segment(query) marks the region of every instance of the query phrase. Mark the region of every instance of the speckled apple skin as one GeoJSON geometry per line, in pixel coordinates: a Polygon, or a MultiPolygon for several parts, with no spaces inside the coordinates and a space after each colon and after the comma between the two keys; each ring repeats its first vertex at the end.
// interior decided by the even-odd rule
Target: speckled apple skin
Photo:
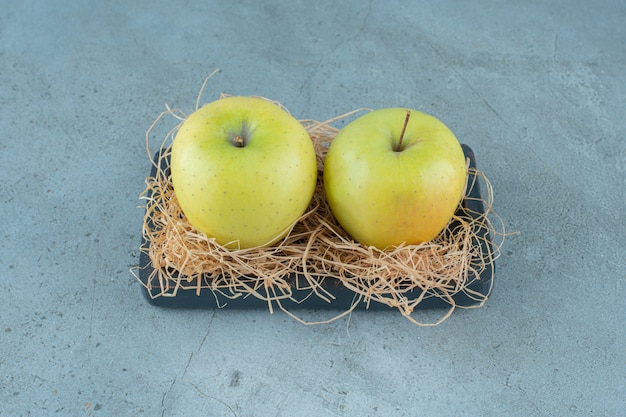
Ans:
{"type": "Polygon", "coordinates": [[[202,107],[188,117],[181,126],[173,142],[171,157],[171,172],[174,191],[183,212],[193,226],[221,244],[231,248],[247,248],[271,245],[284,236],[290,225],[302,215],[310,203],[315,187],[317,175],[316,155],[310,137],[302,125],[288,113],[273,103],[261,98],[236,96],[220,99],[202,107]],[[244,141],[243,146],[236,146],[237,136],[244,141]]]}
{"type": "Polygon", "coordinates": [[[325,160],[324,175],[324,188],[332,212],[341,225],[355,240],[364,245],[387,249],[403,244],[417,244],[431,240],[439,234],[454,214],[462,197],[467,173],[464,153],[458,140],[449,128],[437,118],[414,109],[398,108],[387,108],[370,112],[356,119],[341,129],[331,144],[325,160]],[[401,151],[396,150],[408,110],[410,115],[403,138],[401,151]]]}

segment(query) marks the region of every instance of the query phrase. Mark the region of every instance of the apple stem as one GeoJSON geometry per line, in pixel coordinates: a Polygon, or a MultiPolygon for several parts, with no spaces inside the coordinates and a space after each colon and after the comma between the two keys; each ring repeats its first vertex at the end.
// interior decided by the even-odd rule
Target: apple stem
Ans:
{"type": "Polygon", "coordinates": [[[402,146],[403,140],[408,123],[411,114],[410,110],[406,110],[406,116],[402,130],[400,136],[398,144],[396,148],[396,152],[402,151],[402,146]]]}
{"type": "Polygon", "coordinates": [[[233,139],[234,145],[237,147],[244,147],[244,140],[242,136],[240,135],[236,135],[233,139]]]}

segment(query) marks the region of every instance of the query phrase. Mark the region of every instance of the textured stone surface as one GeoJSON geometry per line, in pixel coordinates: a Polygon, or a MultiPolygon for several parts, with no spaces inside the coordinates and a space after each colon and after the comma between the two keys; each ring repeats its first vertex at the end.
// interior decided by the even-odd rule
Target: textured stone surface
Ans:
{"type": "MultiPolygon", "coordinates": [[[[625,286],[626,83],[625,6],[622,1],[480,2],[323,1],[155,2],[26,1],[5,3],[0,9],[0,276],[3,298],[0,308],[0,416],[82,415],[105,416],[453,416],[615,416],[623,413],[626,375],[625,286]],[[480,166],[495,188],[495,207],[509,231],[521,232],[505,241],[491,298],[482,309],[458,311],[438,327],[419,328],[395,313],[361,312],[327,325],[305,326],[283,314],[264,311],[178,311],[156,308],[147,304],[128,269],[137,263],[142,217],[138,197],[149,169],[144,133],[167,104],[191,113],[203,79],[215,68],[222,70],[209,81],[201,101],[211,101],[220,94],[259,95],[281,101],[295,117],[324,120],[360,107],[410,106],[436,115],[475,151],[480,166]]],[[[439,311],[417,312],[420,321],[437,321],[439,311]]],[[[308,319],[324,319],[330,312],[303,312],[308,319]]],[[[158,147],[160,131],[156,130],[152,143],[158,147]]]]}

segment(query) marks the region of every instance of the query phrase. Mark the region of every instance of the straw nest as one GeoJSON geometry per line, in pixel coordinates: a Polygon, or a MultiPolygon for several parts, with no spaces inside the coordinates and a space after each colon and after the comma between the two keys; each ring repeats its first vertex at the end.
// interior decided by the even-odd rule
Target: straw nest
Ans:
{"type": "Polygon", "coordinates": [[[442,233],[432,241],[418,245],[401,246],[389,251],[382,251],[374,247],[365,247],[353,241],[334,219],[325,198],[322,177],[324,160],[328,146],[339,130],[332,125],[367,109],[359,109],[324,122],[301,120],[316,149],[319,175],[317,187],[309,207],[305,214],[293,224],[285,238],[273,247],[232,250],[224,248],[189,224],[176,199],[169,174],[168,164],[172,139],[186,117],[181,111],[168,109],[155,120],[146,135],[146,144],[150,155],[150,134],[164,116],[173,116],[179,123],[166,134],[157,154],[159,160],[152,160],[157,174],[146,178],[146,188],[139,198],[145,200],[145,214],[143,228],[144,243],[140,249],[148,255],[153,269],[147,284],[153,293],[157,284],[157,296],[175,296],[180,291],[194,291],[198,296],[207,291],[222,300],[253,296],[266,301],[270,312],[277,307],[301,322],[310,324],[282,305],[285,300],[301,302],[294,294],[294,289],[305,290],[308,297],[319,297],[331,306],[334,298],[328,284],[337,280],[354,294],[352,307],[323,322],[331,321],[350,313],[358,303],[382,303],[398,310],[403,315],[417,325],[437,325],[450,316],[457,306],[453,297],[460,292],[476,301],[471,307],[481,307],[490,295],[468,289],[472,281],[488,270],[492,272],[505,235],[502,221],[492,209],[493,191],[487,177],[475,168],[468,168],[468,178],[481,182],[483,213],[472,213],[460,208],[442,233]],[[414,318],[414,309],[428,297],[442,297],[450,306],[435,323],[423,323],[414,318]]]}

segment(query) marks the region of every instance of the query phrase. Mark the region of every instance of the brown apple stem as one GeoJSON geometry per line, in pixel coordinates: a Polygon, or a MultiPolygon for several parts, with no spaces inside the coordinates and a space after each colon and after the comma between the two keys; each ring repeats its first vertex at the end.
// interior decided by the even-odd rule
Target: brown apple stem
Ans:
{"type": "Polygon", "coordinates": [[[242,136],[240,135],[236,135],[233,140],[235,146],[238,147],[244,147],[244,140],[242,136]]]}
{"type": "Polygon", "coordinates": [[[398,144],[396,148],[397,153],[398,152],[402,150],[402,144],[405,133],[408,123],[411,114],[410,110],[405,111],[407,112],[406,116],[402,130],[400,136],[398,144]]]}

